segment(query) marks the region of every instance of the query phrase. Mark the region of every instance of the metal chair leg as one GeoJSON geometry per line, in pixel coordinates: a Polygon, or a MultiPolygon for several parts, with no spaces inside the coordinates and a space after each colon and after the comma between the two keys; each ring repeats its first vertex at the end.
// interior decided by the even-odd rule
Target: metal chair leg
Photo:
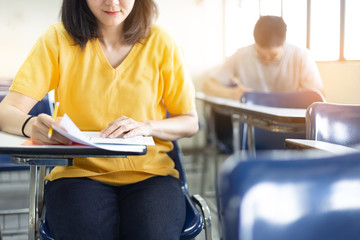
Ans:
{"type": "Polygon", "coordinates": [[[208,240],[212,240],[213,238],[212,234],[211,221],[211,213],[209,208],[206,202],[200,195],[196,194],[192,196],[192,198],[196,205],[198,205],[202,214],[204,221],[204,225],[203,227],[205,231],[205,239],[208,240]]]}
{"type": "Polygon", "coordinates": [[[32,165],[31,167],[30,165],[30,191],[29,196],[30,194],[29,209],[29,226],[28,239],[30,240],[34,240],[35,238],[36,218],[36,195],[37,175],[37,166],[32,165]]]}

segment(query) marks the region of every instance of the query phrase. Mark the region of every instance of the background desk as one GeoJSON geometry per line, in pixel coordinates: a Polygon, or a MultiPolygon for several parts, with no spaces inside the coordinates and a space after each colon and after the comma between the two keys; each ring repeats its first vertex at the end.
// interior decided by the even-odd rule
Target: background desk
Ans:
{"type": "MultiPolygon", "coordinates": [[[[253,131],[253,127],[257,127],[277,132],[281,132],[298,133],[305,132],[306,128],[306,109],[280,108],[245,104],[235,100],[211,96],[208,96],[201,92],[196,92],[196,99],[203,101],[205,105],[210,106],[213,110],[222,114],[229,115],[232,117],[233,131],[233,141],[234,153],[237,154],[240,152],[240,136],[239,123],[248,123],[248,139],[249,151],[254,154],[255,150],[253,131]]],[[[211,135],[212,141],[217,140],[214,136],[215,130],[213,124],[210,124],[211,135]]]]}
{"type": "Polygon", "coordinates": [[[133,152],[125,151],[110,151],[102,149],[85,146],[46,145],[21,145],[28,139],[24,137],[8,134],[0,131],[0,154],[7,154],[11,156],[11,160],[16,163],[30,165],[30,180],[29,193],[30,197],[29,210],[29,240],[35,239],[36,231],[36,222],[41,213],[43,202],[43,184],[37,179],[43,179],[45,175],[46,166],[71,166],[73,157],[88,157],[123,158],[129,155],[146,155],[147,149],[145,145],[140,146],[138,150],[133,152]],[[36,189],[37,181],[40,182],[38,191],[36,189]],[[38,166],[40,166],[40,172],[38,175],[38,166]],[[36,192],[38,193],[38,202],[36,198],[36,192]],[[38,210],[38,215],[36,215],[36,210],[38,210]],[[38,209],[36,209],[36,205],[38,205],[38,209]]]}

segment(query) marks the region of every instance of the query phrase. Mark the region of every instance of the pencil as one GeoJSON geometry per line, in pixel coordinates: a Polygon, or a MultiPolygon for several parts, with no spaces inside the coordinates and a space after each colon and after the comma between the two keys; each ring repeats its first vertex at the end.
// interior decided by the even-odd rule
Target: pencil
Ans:
{"type": "MultiPolygon", "coordinates": [[[[55,120],[57,116],[59,106],[59,102],[56,102],[55,107],[53,114],[52,119],[55,120]]],[[[50,126],[48,133],[48,138],[51,138],[53,132],[53,128],[51,127],[50,126]]]]}

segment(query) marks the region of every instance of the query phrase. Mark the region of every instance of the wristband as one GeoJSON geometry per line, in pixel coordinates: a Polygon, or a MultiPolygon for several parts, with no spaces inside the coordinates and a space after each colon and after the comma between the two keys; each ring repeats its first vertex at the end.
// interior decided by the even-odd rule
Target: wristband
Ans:
{"type": "Polygon", "coordinates": [[[25,129],[26,124],[28,123],[31,118],[35,117],[36,116],[32,116],[28,117],[25,121],[22,126],[22,132],[23,136],[28,137],[26,138],[31,138],[27,135],[26,135],[24,131],[25,129]]]}

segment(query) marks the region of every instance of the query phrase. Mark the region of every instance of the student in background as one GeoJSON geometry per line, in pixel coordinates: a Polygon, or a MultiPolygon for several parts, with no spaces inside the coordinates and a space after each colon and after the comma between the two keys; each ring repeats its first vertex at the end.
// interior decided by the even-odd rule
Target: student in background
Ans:
{"type": "Polygon", "coordinates": [[[232,56],[228,58],[218,70],[212,74],[210,78],[205,82],[203,90],[206,94],[239,100],[245,91],[280,92],[307,90],[317,90],[321,91],[323,87],[322,81],[318,70],[316,64],[310,56],[307,50],[286,43],[286,36],[287,26],[281,17],[273,16],[261,16],[257,22],[253,32],[255,43],[249,46],[238,49],[232,56]]]}
{"type": "Polygon", "coordinates": [[[63,0],[61,15],[62,22],[51,26],[39,39],[15,77],[9,93],[0,105],[0,130],[13,134],[29,136],[36,144],[67,144],[71,142],[54,131],[51,138],[47,136],[50,126],[57,123],[49,116],[44,114],[34,117],[27,115],[31,108],[50,91],[55,89],[55,101],[60,102],[59,115],[67,114],[82,131],[102,131],[102,137],[129,137],[141,135],[153,136],[156,144],[148,147],[146,156],[132,156],[123,159],[75,158],[73,167],[55,167],[47,177],[48,182],[45,187],[46,216],[53,239],[179,239],[185,219],[185,201],[173,162],[167,154],[172,148],[172,140],[194,135],[198,129],[198,120],[195,108],[194,87],[185,67],[180,48],[172,38],[158,26],[152,24],[157,14],[157,7],[153,0],[120,0],[116,1],[98,0],[75,1],[71,0],[63,0]],[[170,113],[171,117],[166,119],[166,112],[170,113]]]}

